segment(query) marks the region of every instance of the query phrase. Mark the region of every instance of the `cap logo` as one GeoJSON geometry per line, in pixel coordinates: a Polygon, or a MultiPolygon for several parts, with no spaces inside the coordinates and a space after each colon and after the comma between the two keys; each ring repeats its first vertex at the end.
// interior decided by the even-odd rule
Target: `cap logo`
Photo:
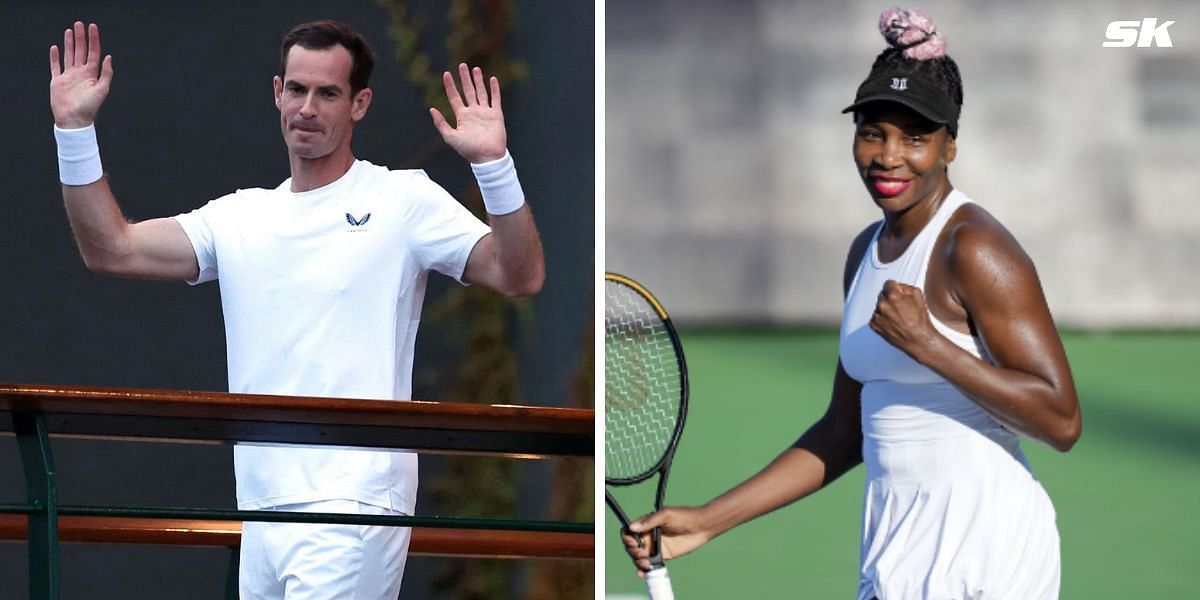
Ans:
{"type": "Polygon", "coordinates": [[[907,78],[892,78],[891,89],[899,91],[903,91],[907,89],[907,78]]]}

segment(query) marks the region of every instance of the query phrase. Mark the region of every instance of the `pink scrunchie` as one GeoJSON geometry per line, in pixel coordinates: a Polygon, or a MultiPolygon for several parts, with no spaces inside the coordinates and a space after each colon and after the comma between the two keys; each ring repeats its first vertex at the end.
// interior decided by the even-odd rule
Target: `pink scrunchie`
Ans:
{"type": "Polygon", "coordinates": [[[904,49],[903,53],[906,57],[917,60],[928,60],[945,55],[946,43],[945,38],[936,31],[936,27],[932,19],[919,9],[910,11],[895,7],[882,11],[879,21],[880,32],[891,46],[904,49]]]}

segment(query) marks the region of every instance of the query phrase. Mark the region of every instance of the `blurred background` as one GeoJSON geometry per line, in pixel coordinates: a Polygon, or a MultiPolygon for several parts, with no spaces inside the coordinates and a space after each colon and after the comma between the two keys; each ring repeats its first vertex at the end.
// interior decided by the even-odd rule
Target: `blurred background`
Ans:
{"type": "MultiPolygon", "coordinates": [[[[441,276],[431,276],[413,370],[416,399],[549,406],[591,406],[594,296],[594,5],[590,2],[549,3],[371,0],[158,3],[72,0],[0,2],[0,54],[5,80],[3,163],[6,217],[0,224],[0,382],[226,391],[225,345],[218,286],[119,280],[88,273],[79,257],[62,207],[48,99],[47,50],[76,19],[100,24],[104,52],[114,55],[115,82],[96,123],[105,167],[126,216],[135,220],[179,214],[239,188],[277,186],[289,173],[271,90],[283,35],[300,22],[328,18],[347,21],[367,39],[376,53],[373,104],[353,137],[357,157],[394,168],[421,168],[469,207],[480,208],[469,166],[441,143],[426,108],[444,100],[440,72],[463,59],[501,77],[510,147],[542,233],[548,272],[543,293],[529,301],[512,302],[478,287],[464,288],[441,276]]],[[[234,507],[232,447],[56,439],[54,443],[61,503],[234,507]]],[[[593,521],[592,462],[489,460],[472,457],[422,457],[418,515],[593,521]]],[[[229,552],[223,549],[63,544],[62,595],[66,598],[219,598],[223,593],[229,552]]],[[[534,598],[593,597],[593,564],[587,561],[452,560],[414,556],[408,564],[401,598],[534,598]]],[[[26,546],[0,542],[0,600],[27,597],[26,546]]],[[[0,435],[0,503],[25,501],[25,488],[16,441],[0,435]]]]}
{"type": "MultiPolygon", "coordinates": [[[[1200,501],[1200,400],[1196,388],[1200,349],[1200,208],[1189,182],[1200,169],[1200,156],[1192,150],[1200,128],[1200,5],[1167,1],[923,2],[918,6],[935,20],[964,76],[965,99],[951,181],[1008,226],[1034,260],[1073,367],[1084,414],[1084,435],[1065,456],[1026,440],[1032,466],[1055,503],[1063,545],[1063,599],[1182,596],[1199,553],[1200,522],[1191,515],[1200,501]],[[1109,21],[1169,20],[1170,48],[1103,48],[1109,21]]],[[[691,377],[693,402],[666,495],[669,504],[702,504],[751,475],[789,445],[825,410],[836,360],[842,269],[851,237],[881,216],[855,173],[851,157],[852,117],[840,114],[885,43],[875,25],[887,3],[783,0],[639,2],[616,0],[606,3],[606,269],[635,277],[655,292],[680,326],[691,377]]],[[[669,567],[680,598],[851,597],[857,584],[863,474],[859,468],[816,496],[726,534],[669,567]]],[[[644,593],[615,538],[616,520],[606,515],[606,589],[609,597],[644,593]]],[[[631,513],[649,508],[648,497],[624,490],[631,513]]]]}

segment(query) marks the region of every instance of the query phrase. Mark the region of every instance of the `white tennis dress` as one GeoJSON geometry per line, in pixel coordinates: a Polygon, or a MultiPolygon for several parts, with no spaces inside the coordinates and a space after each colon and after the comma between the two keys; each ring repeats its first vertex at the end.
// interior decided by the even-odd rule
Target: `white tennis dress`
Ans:
{"type": "MultiPolygon", "coordinates": [[[[882,222],[864,256],[848,293],[841,331],[840,354],[845,371],[862,385],[863,460],[867,468],[858,600],[1041,600],[1058,598],[1060,576],[1059,541],[1052,504],[1027,463],[1016,434],[990,417],[953,385],[882,339],[868,327],[884,282],[890,280],[923,288],[929,256],[940,231],[955,210],[971,200],[955,190],[900,257],[886,264],[878,258],[877,244],[882,222]]],[[[958,346],[984,360],[991,360],[979,339],[951,329],[930,314],[935,329],[958,346]]]]}

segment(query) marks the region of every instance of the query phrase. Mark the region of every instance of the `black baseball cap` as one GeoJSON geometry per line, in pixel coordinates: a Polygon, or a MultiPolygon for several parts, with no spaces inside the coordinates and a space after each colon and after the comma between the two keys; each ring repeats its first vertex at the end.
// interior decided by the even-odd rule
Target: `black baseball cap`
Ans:
{"type": "Polygon", "coordinates": [[[844,109],[842,113],[861,111],[865,105],[877,102],[895,102],[910,108],[933,122],[946,125],[951,135],[956,136],[960,108],[950,97],[940,85],[921,75],[908,71],[903,72],[884,72],[868,78],[858,88],[854,103],[844,109]]]}

